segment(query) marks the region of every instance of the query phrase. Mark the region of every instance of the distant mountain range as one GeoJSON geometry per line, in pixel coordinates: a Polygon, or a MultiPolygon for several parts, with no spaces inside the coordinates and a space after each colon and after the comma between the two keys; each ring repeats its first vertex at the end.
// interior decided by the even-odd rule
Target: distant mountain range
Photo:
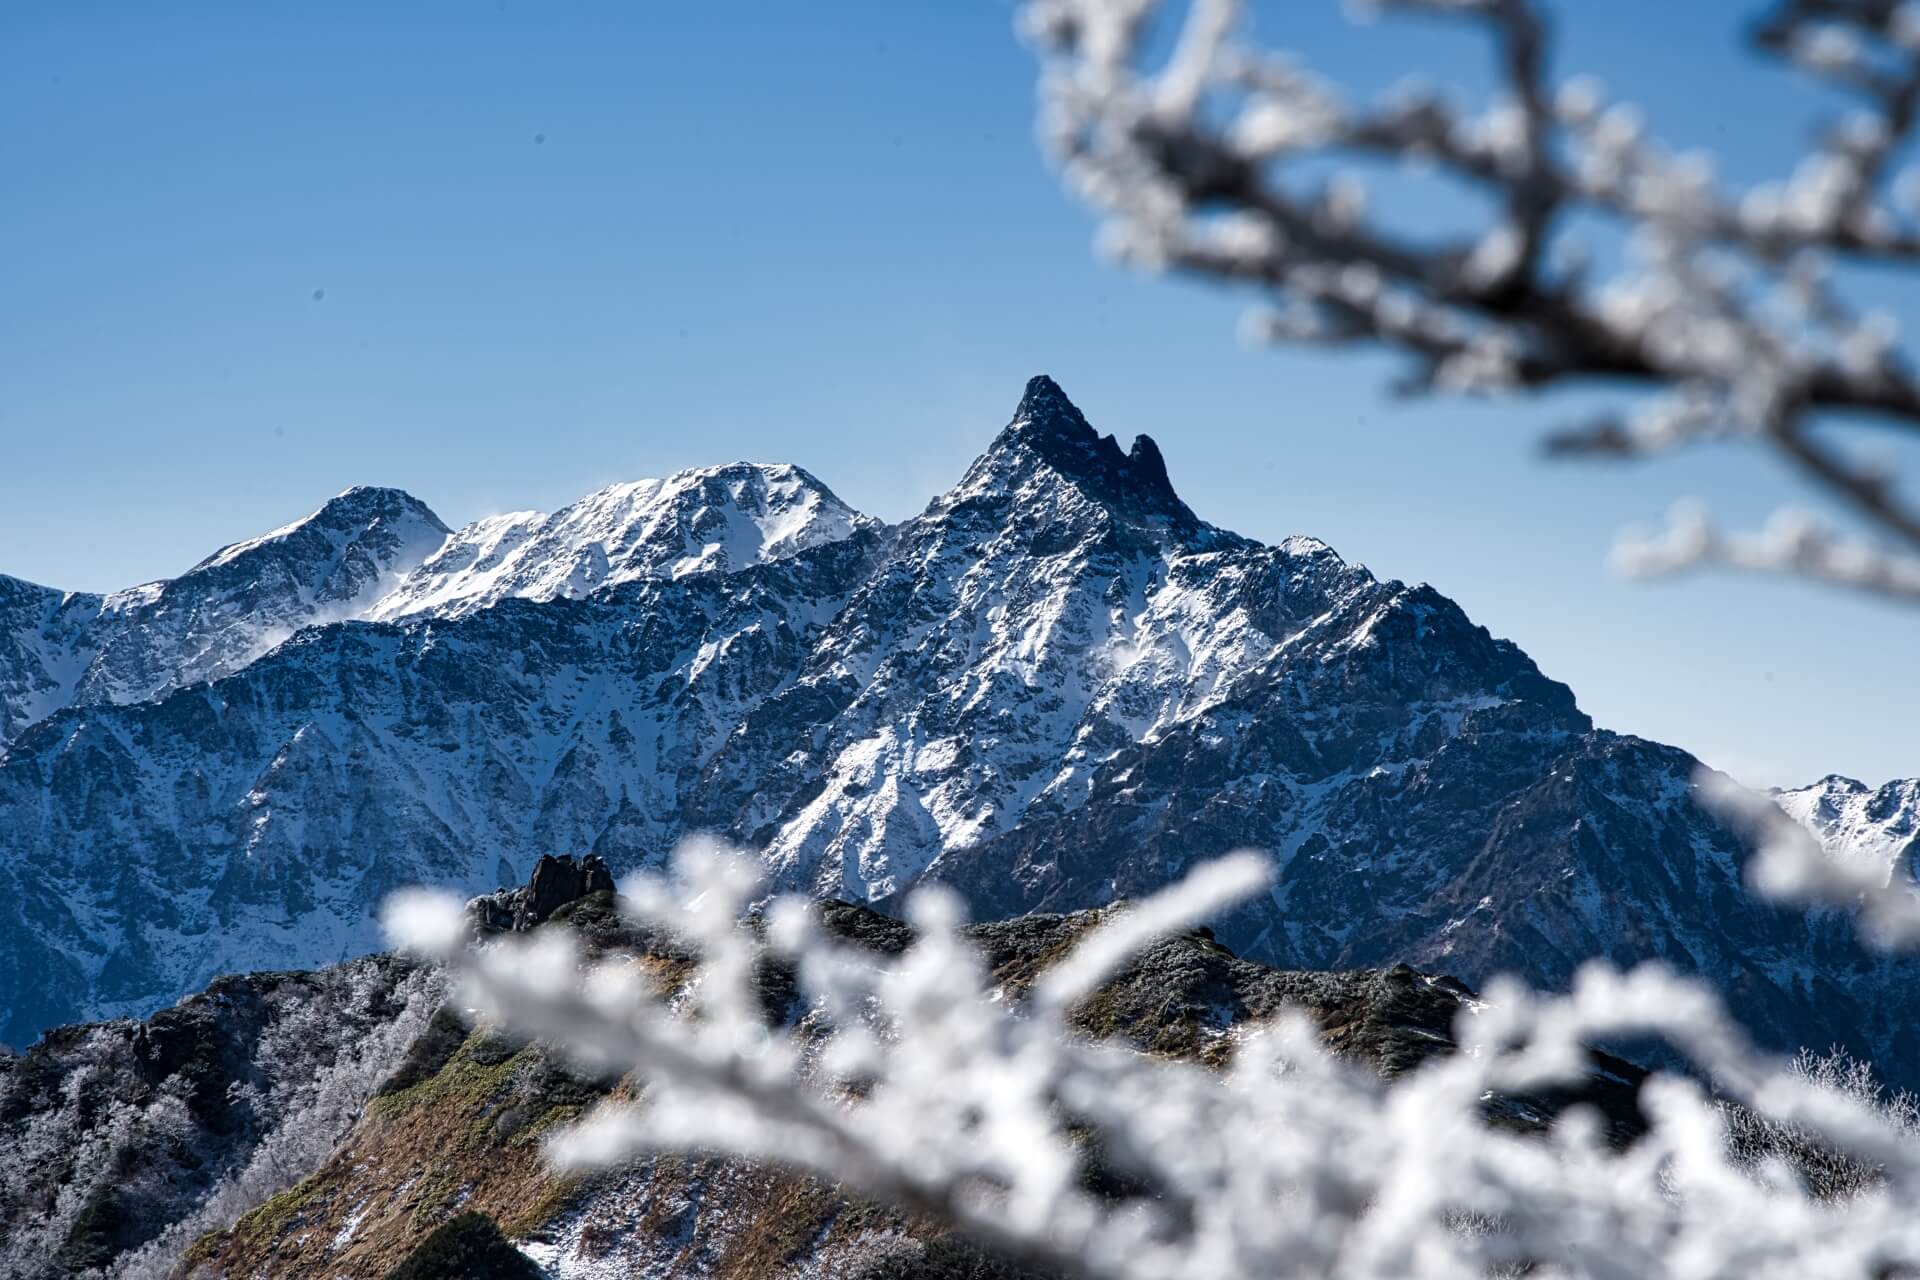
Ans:
{"type": "Polygon", "coordinates": [[[356,486],[307,517],[257,538],[221,549],[179,577],[106,595],[62,592],[0,575],[0,747],[28,726],[67,706],[145,702],[240,670],[304,627],[351,620],[396,621],[416,616],[459,617],[511,597],[545,600],[583,596],[598,588],[641,579],[733,570],[791,554],[875,523],[849,509],[811,476],[795,467],[738,465],[683,472],[666,480],[610,486],[556,513],[509,512],[451,532],[422,502],[399,490],[356,486]]]}
{"type": "Polygon", "coordinates": [[[1791,816],[1819,837],[1828,849],[1871,862],[1893,874],[1907,853],[1920,847],[1920,779],[1895,780],[1876,789],[1844,776],[1831,775],[1809,786],[1774,791],[1774,800],[1791,816]]]}
{"type": "MultiPolygon", "coordinates": [[[[1693,758],[1681,750],[1594,728],[1570,692],[1432,588],[1379,580],[1309,537],[1268,546],[1204,523],[1175,493],[1157,447],[1099,436],[1051,380],[1034,378],[1009,424],[954,488],[896,527],[857,514],[800,468],[739,464],[605,489],[557,513],[497,516],[455,532],[398,490],[352,489],[301,522],[219,552],[179,578],[99,598],[0,581],[0,1037],[18,1044],[61,1021],[153,1010],[222,972],[328,964],[378,945],[370,911],[390,888],[421,880],[478,892],[521,881],[542,852],[595,851],[620,871],[657,862],[686,831],[717,831],[762,852],[776,885],[887,906],[922,879],[955,885],[981,917],[1096,906],[1160,885],[1195,861],[1248,844],[1272,851],[1283,871],[1277,891],[1219,924],[1220,941],[1251,959],[1295,970],[1411,963],[1479,983],[1500,970],[1556,984],[1587,957],[1660,958],[1716,981],[1756,1032],[1778,1046],[1844,1044],[1900,1072],[1917,1057],[1912,968],[1859,949],[1846,919],[1770,909],[1741,887],[1742,845],[1692,803],[1693,758]]],[[[1915,836],[1920,784],[1826,781],[1779,798],[1821,836],[1894,869],[1915,836]]]]}

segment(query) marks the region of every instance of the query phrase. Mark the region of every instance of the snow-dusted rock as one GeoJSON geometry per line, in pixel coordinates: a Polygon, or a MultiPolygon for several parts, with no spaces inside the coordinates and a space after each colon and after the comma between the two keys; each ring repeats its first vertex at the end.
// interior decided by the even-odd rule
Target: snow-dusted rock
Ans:
{"type": "Polygon", "coordinates": [[[1782,809],[1817,836],[1830,851],[1885,867],[1889,878],[1903,869],[1902,859],[1920,847],[1920,779],[1894,780],[1876,789],[1849,777],[1831,775],[1805,787],[1776,790],[1772,796],[1782,809]]]}
{"type": "Polygon", "coordinates": [[[872,525],[801,468],[738,463],[609,487],[550,515],[528,512],[489,517],[452,533],[424,504],[400,490],[359,487],[346,491],[303,520],[218,551],[181,576],[105,595],[66,593],[0,575],[0,750],[26,727],[65,706],[140,702],[237,671],[304,627],[342,621],[461,616],[509,597],[576,598],[604,586],[646,578],[732,570],[794,554],[872,525]]]}

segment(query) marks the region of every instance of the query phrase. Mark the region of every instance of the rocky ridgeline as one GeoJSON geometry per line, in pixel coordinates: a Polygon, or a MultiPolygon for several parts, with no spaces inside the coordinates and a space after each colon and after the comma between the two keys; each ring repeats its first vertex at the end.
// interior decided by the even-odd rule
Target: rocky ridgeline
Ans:
{"type": "MultiPolygon", "coordinates": [[[[490,1265],[500,1274],[581,1277],[642,1274],[659,1277],[911,1276],[942,1264],[989,1265],[927,1220],[847,1198],[803,1176],[729,1161],[667,1156],[587,1179],[560,1177],[540,1159],[540,1137],[604,1095],[612,1082],[578,1077],[543,1046],[464,1024],[453,1008],[437,1006],[437,977],[393,957],[373,956],[314,973],[236,977],[148,1019],[60,1028],[18,1059],[0,1059],[0,1139],[15,1158],[0,1166],[0,1275],[36,1280],[129,1272],[215,1277],[452,1276],[490,1265]]],[[[1154,944],[1075,1010],[1080,1033],[1130,1042],[1142,1051],[1218,1065],[1236,1033],[1292,1007],[1314,1016],[1331,1051],[1393,1077],[1451,1049],[1454,1018],[1473,993],[1457,981],[1411,970],[1283,972],[1238,957],[1201,928],[1154,944]]],[[[626,923],[597,858],[544,859],[529,884],[475,900],[469,910],[482,929],[569,928],[594,951],[626,950],[670,995],[696,971],[684,945],[626,923]]],[[[1008,1000],[1020,1001],[1042,971],[1106,913],[1096,910],[979,924],[968,931],[1008,1000]]],[[[1492,1100],[1493,1113],[1522,1130],[1538,1130],[1573,1102],[1599,1107],[1619,1143],[1639,1133],[1638,1070],[1609,1058],[1583,1087],[1552,1096],[1492,1100]]],[[[818,909],[829,931],[859,947],[896,954],[911,938],[902,922],[853,903],[827,900],[818,909]]],[[[807,1011],[789,970],[767,961],[757,977],[768,1016],[794,1027],[807,1011]]],[[[1097,1188],[1104,1174],[1094,1151],[1084,1176],[1097,1188]]]]}
{"type": "MultiPolygon", "coordinates": [[[[686,833],[714,832],[762,855],[773,886],[889,909],[919,881],[952,885],[980,918],[1086,910],[1154,889],[1198,861],[1240,846],[1270,850],[1282,870],[1278,889],[1217,923],[1220,942],[1248,959],[1295,971],[1416,965],[1480,983],[1502,970],[1558,985],[1587,959],[1662,960],[1712,980],[1762,1039],[1778,1047],[1843,1045],[1916,1085],[1915,969],[1860,950],[1846,921],[1770,909],[1743,886],[1744,847],[1692,803],[1692,756],[1594,726],[1568,690],[1429,586],[1381,580],[1309,537],[1265,545],[1208,524],[1179,499],[1157,446],[1102,437],[1050,379],[1037,378],[982,456],[920,515],[893,528],[856,516],[797,468],[722,468],[605,492],[559,514],[463,531],[409,571],[403,619],[312,624],[219,678],[142,700],[65,706],[19,728],[0,761],[0,1039],[19,1044],[73,1018],[147,1013],[223,972],[324,964],[379,947],[372,906],[403,884],[430,882],[478,895],[523,882],[545,851],[591,852],[613,875],[659,864],[686,833]]],[[[304,583],[321,544],[293,527],[210,560],[212,569],[266,556],[259,580],[304,583]]],[[[38,595],[0,645],[0,687],[39,686],[18,656],[54,632],[38,595]]],[[[163,587],[188,608],[192,574],[163,587]]]]}
{"type": "Polygon", "coordinates": [[[13,1280],[102,1274],[146,1258],[156,1274],[192,1240],[287,1188],[329,1156],[336,1141],[429,1023],[442,995],[438,976],[391,955],[373,955],[314,972],[274,972],[222,977],[208,989],[149,1017],[56,1028],[19,1056],[0,1056],[0,1257],[0,1274],[13,1280]]]}

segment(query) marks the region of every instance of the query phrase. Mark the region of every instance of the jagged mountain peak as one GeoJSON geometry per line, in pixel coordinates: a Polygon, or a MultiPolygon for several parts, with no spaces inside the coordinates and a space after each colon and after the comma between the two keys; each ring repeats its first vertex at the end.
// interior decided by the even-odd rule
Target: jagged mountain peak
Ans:
{"type": "MultiPolygon", "coordinates": [[[[65,1017],[153,1008],[219,971],[333,958],[374,944],[370,903],[409,880],[488,891],[554,851],[591,851],[616,872],[659,864],[684,832],[715,832],[760,852],[775,886],[885,902],[929,879],[958,889],[977,916],[1090,906],[1151,891],[1199,859],[1240,846],[1272,851],[1281,887],[1220,923],[1221,941],[1252,958],[1320,968],[1431,960],[1476,979],[1509,970],[1560,983],[1589,956],[1664,960],[1722,982],[1773,1046],[1840,1042],[1895,1062],[1920,1062],[1910,976],[1858,951],[1846,922],[1792,919],[1744,895],[1740,845],[1692,803],[1690,756],[1593,729],[1568,691],[1430,587],[1379,580],[1309,537],[1267,546],[1203,524],[1174,496],[1156,448],[1102,438],[1052,379],[1038,379],[964,480],[920,517],[883,532],[799,468],[733,464],[605,488],[556,512],[498,515],[453,534],[415,574],[407,626],[326,625],[291,609],[263,630],[249,596],[297,558],[263,555],[262,574],[233,572],[196,612],[158,603],[133,626],[51,644],[67,612],[50,593],[24,591],[0,650],[0,701],[33,721],[0,754],[0,991],[0,1036],[20,1040],[65,1017]]],[[[1863,791],[1835,782],[1832,799],[1887,851],[1902,832],[1863,791]]],[[[366,596],[322,619],[367,618],[366,596]]]]}
{"type": "Polygon", "coordinates": [[[1151,438],[1140,434],[1125,451],[1113,435],[1100,435],[1054,380],[1043,374],[1030,379],[1010,421],[953,491],[936,500],[930,511],[949,510],[987,497],[1028,494],[1051,506],[1055,502],[1046,485],[1036,480],[1036,471],[1055,475],[1125,524],[1165,526],[1182,535],[1219,532],[1204,524],[1174,492],[1161,451],[1151,438]]]}
{"type": "Polygon", "coordinates": [[[1920,846],[1920,778],[1895,779],[1877,788],[1841,774],[1830,774],[1804,787],[1774,790],[1773,798],[1788,814],[1818,837],[1828,848],[1884,868],[1889,878],[1899,872],[1901,861],[1920,846]]]}
{"type": "Polygon", "coordinates": [[[1839,773],[1830,773],[1810,784],[1810,788],[1777,788],[1782,792],[1810,789],[1816,789],[1823,792],[1842,793],[1858,793],[1874,789],[1861,780],[1839,773]]]}
{"type": "Polygon", "coordinates": [[[1039,374],[1029,379],[1012,420],[1012,428],[1031,427],[1037,429],[1076,430],[1089,437],[1094,434],[1092,428],[1076,405],[1069,399],[1061,387],[1049,375],[1039,374]]]}
{"type": "Polygon", "coordinates": [[[1776,797],[1802,797],[1828,804],[1844,803],[1848,797],[1875,797],[1884,800],[1920,796],[1920,778],[1893,779],[1878,787],[1844,774],[1830,773],[1808,785],[1792,788],[1774,788],[1772,792],[1776,797]]]}

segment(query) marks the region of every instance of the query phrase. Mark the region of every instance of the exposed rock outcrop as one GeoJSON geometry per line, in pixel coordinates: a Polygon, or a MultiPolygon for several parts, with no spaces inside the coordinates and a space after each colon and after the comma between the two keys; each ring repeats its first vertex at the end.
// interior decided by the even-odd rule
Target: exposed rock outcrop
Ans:
{"type": "Polygon", "coordinates": [[[592,893],[612,893],[616,887],[613,876],[603,859],[590,854],[578,857],[571,855],[544,855],[536,862],[528,885],[477,897],[467,903],[468,918],[477,933],[524,932],[544,922],[558,909],[592,893]]]}

